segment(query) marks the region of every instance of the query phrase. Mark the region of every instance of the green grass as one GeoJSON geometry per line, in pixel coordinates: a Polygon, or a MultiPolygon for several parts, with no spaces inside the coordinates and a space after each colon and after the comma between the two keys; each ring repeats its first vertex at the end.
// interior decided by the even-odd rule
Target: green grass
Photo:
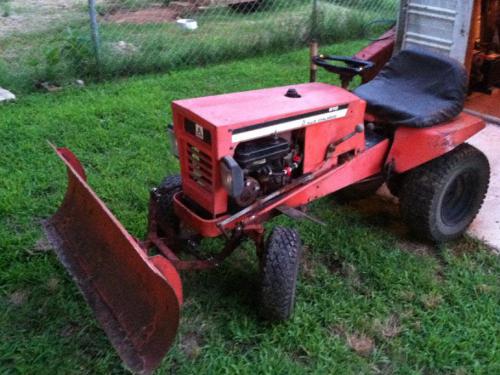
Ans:
{"type": "Polygon", "coordinates": [[[11,12],[11,7],[10,0],[1,0],[0,3],[0,17],[4,17],[5,18],[10,16],[11,12]]]}
{"type": "MultiPolygon", "coordinates": [[[[23,93],[33,91],[37,83],[46,81],[64,86],[75,79],[94,81],[135,74],[170,71],[181,67],[196,66],[272,52],[282,52],[303,47],[313,36],[324,44],[362,38],[366,24],[376,18],[395,18],[395,0],[372,0],[369,7],[364,8],[345,0],[338,2],[320,1],[313,28],[312,4],[310,0],[272,0],[260,10],[252,13],[237,12],[228,8],[213,9],[193,14],[199,25],[199,29],[189,32],[181,29],[173,22],[144,24],[114,23],[99,18],[99,28],[101,44],[99,65],[97,64],[87,21],[74,21],[70,24],[61,24],[46,32],[29,33],[12,36],[0,41],[2,45],[0,53],[0,85],[16,92],[23,93]],[[125,42],[128,47],[124,50],[117,47],[119,42],[125,42]]],[[[129,4],[132,10],[149,2],[140,1],[124,1],[121,5],[129,4]]]]}
{"type": "MultiPolygon", "coordinates": [[[[498,338],[500,323],[499,259],[480,243],[466,239],[437,248],[415,242],[408,236],[392,207],[385,204],[371,211],[362,205],[338,206],[327,197],[313,204],[312,212],[327,223],[326,227],[279,218],[270,223],[298,227],[305,246],[303,268],[298,290],[296,312],[291,322],[273,326],[260,321],[255,311],[257,280],[256,265],[252,247],[248,244],[218,270],[183,274],[186,300],[178,339],[157,373],[324,374],[500,374],[498,338]],[[373,344],[372,351],[364,355],[350,348],[364,335],[373,344]]],[[[45,95],[35,94],[23,97],[19,102],[1,106],[0,129],[2,140],[0,161],[0,373],[5,374],[118,374],[126,372],[68,275],[44,242],[39,222],[54,213],[65,192],[65,170],[46,143],[46,139],[71,148],[86,166],[90,183],[133,235],[143,236],[146,224],[148,190],[167,174],[178,171],[176,160],[170,155],[164,127],[171,117],[169,102],[174,99],[303,82],[307,79],[307,50],[220,65],[125,80],[45,95]]],[[[327,53],[352,54],[365,43],[351,42],[327,48],[327,53]]],[[[336,83],[333,76],[322,72],[319,78],[336,83]]],[[[220,241],[206,241],[205,248],[220,246],[220,241]]]]}

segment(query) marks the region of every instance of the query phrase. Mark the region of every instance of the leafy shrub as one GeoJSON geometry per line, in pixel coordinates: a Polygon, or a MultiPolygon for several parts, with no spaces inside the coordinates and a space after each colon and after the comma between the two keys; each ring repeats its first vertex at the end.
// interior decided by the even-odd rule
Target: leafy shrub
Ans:
{"type": "Polygon", "coordinates": [[[62,58],[66,60],[74,71],[79,73],[82,76],[89,75],[97,72],[97,67],[94,48],[89,33],[83,33],[71,28],[67,28],[63,38],[62,45],[60,50],[62,58]]]}

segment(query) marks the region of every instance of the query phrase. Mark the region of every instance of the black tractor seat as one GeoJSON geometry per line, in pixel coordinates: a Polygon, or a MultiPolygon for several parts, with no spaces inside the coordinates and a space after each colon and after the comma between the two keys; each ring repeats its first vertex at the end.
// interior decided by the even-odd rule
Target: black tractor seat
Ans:
{"type": "Polygon", "coordinates": [[[467,75],[463,66],[457,61],[442,55],[418,49],[407,49],[401,51],[391,59],[373,80],[357,88],[354,93],[367,102],[367,111],[381,121],[397,125],[419,128],[430,127],[453,119],[463,110],[467,89],[467,75]]]}

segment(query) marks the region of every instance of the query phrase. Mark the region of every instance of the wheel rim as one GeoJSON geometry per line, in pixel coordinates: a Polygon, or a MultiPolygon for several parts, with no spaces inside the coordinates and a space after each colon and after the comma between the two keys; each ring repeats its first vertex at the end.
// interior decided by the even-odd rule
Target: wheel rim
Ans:
{"type": "Polygon", "coordinates": [[[452,226],[458,224],[467,216],[474,205],[474,201],[477,194],[478,186],[476,173],[470,170],[462,173],[456,176],[447,187],[444,193],[441,208],[441,215],[443,222],[447,225],[452,226]]]}

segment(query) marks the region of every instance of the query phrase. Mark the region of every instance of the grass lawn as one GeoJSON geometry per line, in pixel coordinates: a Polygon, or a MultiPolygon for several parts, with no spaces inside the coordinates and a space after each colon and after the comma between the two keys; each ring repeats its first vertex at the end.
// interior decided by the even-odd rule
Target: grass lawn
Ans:
{"type": "MultiPolygon", "coordinates": [[[[64,16],[54,10],[44,15],[38,14],[39,22],[25,22],[25,26],[18,26],[22,32],[0,35],[0,85],[16,93],[32,92],[42,81],[64,86],[78,78],[87,81],[96,80],[97,76],[107,79],[136,74],[165,72],[175,68],[204,65],[268,53],[300,48],[313,36],[324,44],[373,36],[373,26],[366,28],[372,20],[383,18],[391,19],[396,17],[397,0],[370,0],[369,7],[350,0],[319,1],[317,13],[313,18],[312,0],[271,0],[257,12],[240,12],[226,8],[217,8],[183,15],[187,18],[195,18],[200,26],[197,30],[189,32],[180,28],[175,22],[154,22],[139,24],[109,21],[105,16],[112,14],[112,9],[131,10],[146,8],[159,1],[147,0],[126,0],[99,2],[99,26],[100,44],[99,63],[97,67],[86,12],[85,1],[80,0],[81,4],[67,9],[70,15],[64,16]],[[57,21],[52,19],[57,14],[57,21]]],[[[15,23],[16,16],[4,18],[15,23]]]]}
{"type": "MultiPolygon", "coordinates": [[[[373,208],[377,201],[371,200],[369,210],[363,202],[349,206],[337,206],[330,197],[313,204],[312,213],[328,223],[327,227],[279,218],[270,224],[292,225],[299,229],[305,246],[302,274],[298,288],[296,313],[290,322],[273,326],[261,322],[256,313],[257,269],[251,246],[247,245],[219,269],[207,272],[184,274],[185,302],[178,339],[158,373],[325,374],[500,374],[500,350],[498,342],[500,327],[500,261],[478,242],[466,239],[438,248],[415,242],[408,236],[392,206],[373,208]]],[[[120,374],[126,371],[74,285],[44,239],[39,222],[52,214],[61,201],[66,187],[65,169],[44,141],[68,146],[79,156],[87,169],[90,183],[132,234],[140,237],[145,233],[148,192],[164,175],[178,171],[176,160],[169,153],[164,127],[171,117],[169,102],[174,99],[303,82],[307,80],[307,50],[258,58],[221,65],[124,80],[51,94],[35,94],[23,97],[16,103],[0,106],[0,131],[3,136],[0,156],[0,374],[120,374]]],[[[330,53],[349,54],[359,49],[364,42],[351,42],[327,48],[330,53]]],[[[320,77],[326,81],[335,81],[334,77],[322,72],[320,77]]],[[[206,248],[219,245],[218,241],[207,241],[206,248]]]]}

